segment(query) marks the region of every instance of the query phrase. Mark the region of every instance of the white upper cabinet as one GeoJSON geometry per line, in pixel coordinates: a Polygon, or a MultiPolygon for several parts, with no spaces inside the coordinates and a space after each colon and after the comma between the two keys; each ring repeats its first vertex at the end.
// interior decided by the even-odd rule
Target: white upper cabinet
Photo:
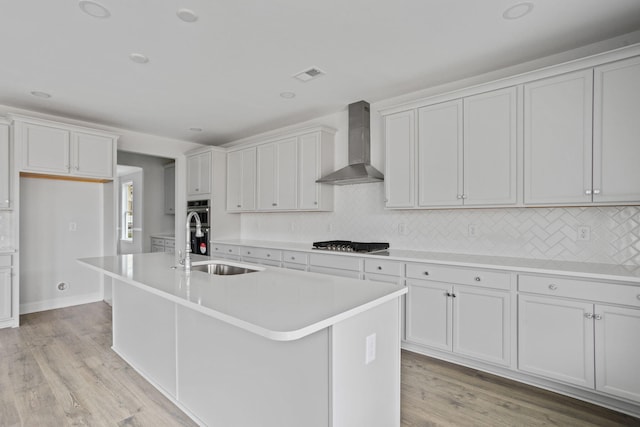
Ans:
{"type": "Polygon", "coordinates": [[[419,207],[461,205],[463,196],[462,179],[463,168],[462,101],[457,100],[425,107],[418,110],[418,199],[419,207]]]}
{"type": "Polygon", "coordinates": [[[164,166],[164,208],[165,214],[175,214],[175,163],[171,163],[164,166]]]}
{"type": "Polygon", "coordinates": [[[464,98],[464,172],[463,199],[464,205],[514,205],[517,201],[516,185],[517,179],[517,99],[516,88],[514,87],[464,98]]]}
{"type": "Polygon", "coordinates": [[[205,197],[209,195],[211,191],[211,152],[204,152],[202,153],[194,154],[187,156],[187,195],[191,198],[205,197]]]}
{"type": "Polygon", "coordinates": [[[227,153],[227,210],[234,212],[250,211],[255,210],[256,178],[256,147],[227,153]]]}
{"type": "Polygon", "coordinates": [[[257,147],[257,210],[291,210],[296,208],[297,202],[297,179],[296,175],[297,155],[297,138],[290,138],[279,142],[267,144],[257,147]]]}
{"type": "Polygon", "coordinates": [[[115,166],[115,155],[117,136],[96,130],[68,125],[60,123],[18,116],[14,116],[16,143],[20,145],[22,161],[21,170],[25,172],[32,172],[40,174],[63,175],[91,179],[113,179],[115,166]]]}
{"type": "Polygon", "coordinates": [[[6,209],[12,207],[11,202],[11,170],[9,138],[9,125],[0,122],[0,208],[6,209]]]}
{"type": "Polygon", "coordinates": [[[385,189],[386,193],[386,208],[403,208],[415,206],[416,195],[415,156],[416,147],[415,126],[415,111],[411,110],[384,116],[386,153],[385,189]]]}
{"type": "Polygon", "coordinates": [[[325,211],[333,209],[333,192],[334,186],[326,184],[320,184],[315,182],[322,177],[322,176],[333,171],[334,157],[333,136],[326,132],[313,132],[298,137],[298,199],[298,210],[321,210],[325,211]]]}
{"type": "Polygon", "coordinates": [[[593,76],[592,69],[562,75],[529,83],[524,86],[524,95],[525,101],[524,132],[525,185],[524,198],[525,204],[555,204],[578,203],[582,204],[591,202],[592,134],[592,98],[593,76]]]}
{"type": "Polygon", "coordinates": [[[232,151],[227,154],[227,210],[231,212],[254,211],[310,211],[331,210],[333,206],[333,187],[326,184],[319,184],[315,181],[333,169],[333,131],[322,129],[299,134],[262,144],[243,150],[232,151]],[[250,204],[248,197],[256,199],[250,204]],[[246,157],[251,153],[251,158],[246,157]]]}
{"type": "Polygon", "coordinates": [[[615,202],[635,202],[640,201],[640,139],[640,58],[636,57],[595,68],[594,83],[593,190],[593,201],[606,203],[615,202]]]}
{"type": "Polygon", "coordinates": [[[416,109],[384,116],[387,159],[386,168],[386,208],[481,206],[515,205],[517,201],[517,89],[513,87],[417,108],[417,126],[415,122],[416,109]]]}

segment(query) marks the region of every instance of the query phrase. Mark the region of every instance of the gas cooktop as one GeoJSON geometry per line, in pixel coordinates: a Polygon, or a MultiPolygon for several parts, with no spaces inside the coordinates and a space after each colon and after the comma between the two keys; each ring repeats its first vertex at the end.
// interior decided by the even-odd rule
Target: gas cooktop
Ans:
{"type": "Polygon", "coordinates": [[[389,243],[371,242],[355,242],[343,240],[333,240],[329,241],[313,242],[313,249],[332,251],[349,252],[364,252],[368,253],[388,250],[389,246],[389,243]]]}

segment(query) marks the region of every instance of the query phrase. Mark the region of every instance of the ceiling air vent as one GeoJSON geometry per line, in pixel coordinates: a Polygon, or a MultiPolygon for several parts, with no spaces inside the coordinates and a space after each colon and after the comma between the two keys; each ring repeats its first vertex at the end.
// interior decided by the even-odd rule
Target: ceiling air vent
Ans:
{"type": "Polygon", "coordinates": [[[313,79],[321,76],[327,73],[325,73],[325,72],[320,69],[316,67],[312,67],[299,73],[294,75],[293,77],[303,82],[307,82],[313,79]]]}

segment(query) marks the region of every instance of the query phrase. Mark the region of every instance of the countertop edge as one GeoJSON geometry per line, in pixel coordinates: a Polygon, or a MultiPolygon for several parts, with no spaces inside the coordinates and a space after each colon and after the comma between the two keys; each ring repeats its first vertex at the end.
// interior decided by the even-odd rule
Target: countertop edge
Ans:
{"type": "Polygon", "coordinates": [[[519,273],[544,274],[600,280],[622,282],[628,285],[640,286],[640,267],[612,264],[591,263],[576,261],[564,261],[522,258],[454,253],[442,253],[424,252],[413,250],[391,249],[391,255],[383,256],[366,253],[350,253],[315,250],[301,243],[269,241],[220,239],[212,241],[217,244],[226,245],[256,247],[288,251],[304,252],[312,254],[320,254],[357,257],[376,260],[389,260],[405,262],[424,263],[472,268],[495,269],[519,273]],[[601,267],[611,269],[637,268],[637,273],[627,275],[610,272],[599,273],[587,270],[586,266],[600,265],[601,267]],[[455,259],[466,255],[470,258],[496,258],[495,262],[471,260],[466,262],[455,259]],[[412,252],[421,256],[413,257],[405,255],[394,255],[393,251],[400,252],[412,252]],[[564,262],[572,264],[573,268],[559,266],[564,262]],[[549,266],[536,266],[531,264],[549,263],[549,266]],[[500,260],[509,260],[513,265],[501,263],[500,260]],[[584,271],[579,268],[580,264],[585,266],[584,271]],[[445,259],[449,256],[453,259],[445,259]]]}
{"type": "Polygon", "coordinates": [[[300,339],[361,313],[399,297],[408,292],[406,286],[393,292],[330,317],[296,330],[286,331],[276,331],[264,328],[254,324],[220,312],[191,302],[157,289],[153,287],[99,267],[86,262],[77,258],[77,262],[87,267],[140,289],[211,317],[274,341],[292,341],[300,339]]]}

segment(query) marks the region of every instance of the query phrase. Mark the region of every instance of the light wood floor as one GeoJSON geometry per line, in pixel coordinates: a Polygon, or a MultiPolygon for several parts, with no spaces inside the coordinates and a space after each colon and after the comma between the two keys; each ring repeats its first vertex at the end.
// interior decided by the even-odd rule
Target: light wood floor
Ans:
{"type": "MultiPolygon", "coordinates": [[[[151,426],[191,426],[195,424],[116,355],[111,349],[111,308],[103,302],[21,316],[21,328],[0,330],[0,426],[151,426]]],[[[572,399],[469,369],[460,367],[408,352],[403,352],[402,369],[402,427],[454,426],[640,426],[640,420],[572,399]]]]}

